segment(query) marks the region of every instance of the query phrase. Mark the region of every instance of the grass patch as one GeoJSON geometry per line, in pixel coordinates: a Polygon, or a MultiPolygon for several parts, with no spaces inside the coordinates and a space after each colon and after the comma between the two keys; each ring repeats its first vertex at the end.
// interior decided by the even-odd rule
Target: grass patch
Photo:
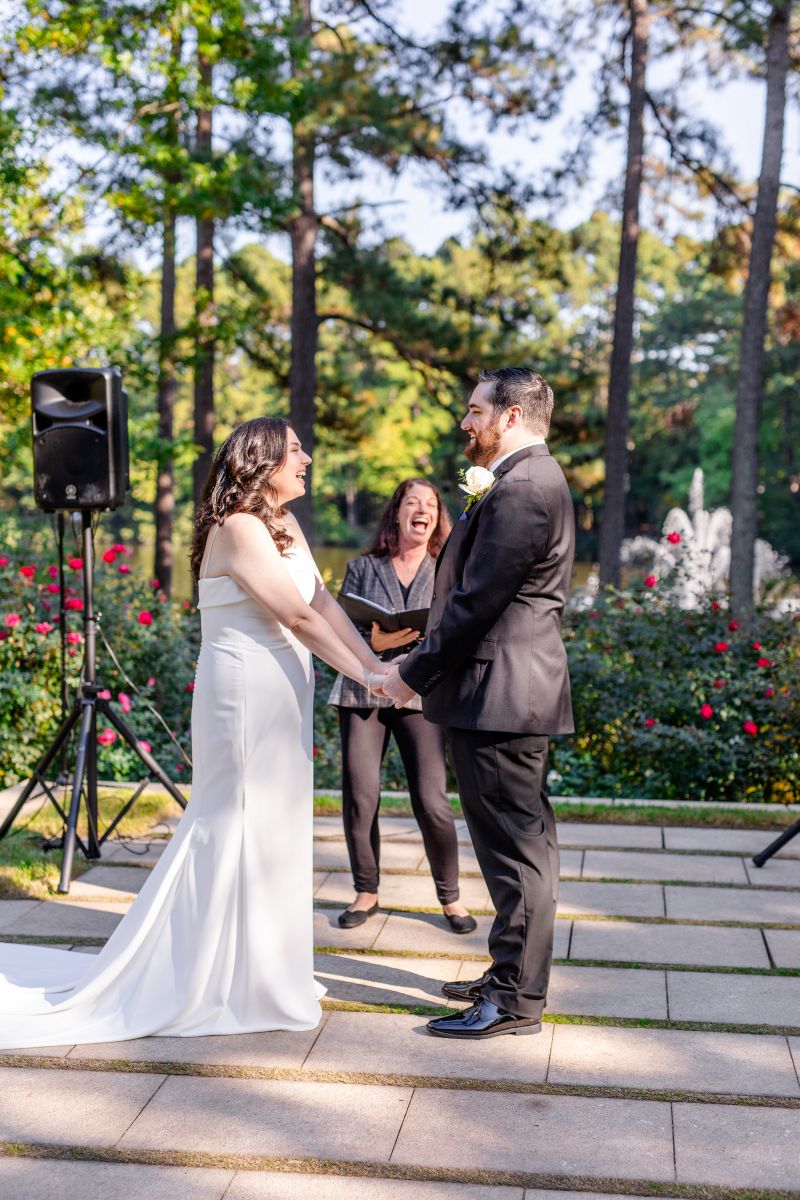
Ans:
{"type": "MultiPolygon", "coordinates": [[[[43,797],[42,806],[33,816],[20,814],[19,823],[0,843],[0,899],[42,899],[55,895],[60,875],[63,855],[61,849],[45,849],[46,840],[61,836],[63,824],[53,805],[43,797]]],[[[145,792],[114,831],[112,838],[130,838],[149,834],[164,817],[177,815],[178,805],[165,793],[145,792]]],[[[101,833],[110,824],[130,793],[126,789],[103,789],[99,795],[99,820],[101,833]]],[[[76,878],[91,866],[77,849],[73,863],[72,878],[76,878]]],[[[78,833],[85,841],[86,831],[85,810],[82,805],[78,833]]],[[[70,796],[64,797],[61,790],[56,793],[61,805],[68,808],[70,796]]]]}

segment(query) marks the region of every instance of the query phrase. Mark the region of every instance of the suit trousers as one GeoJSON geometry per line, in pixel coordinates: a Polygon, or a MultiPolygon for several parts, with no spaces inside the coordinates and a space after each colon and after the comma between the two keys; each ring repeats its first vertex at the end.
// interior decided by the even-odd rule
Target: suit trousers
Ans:
{"type": "Polygon", "coordinates": [[[505,1010],[524,1017],[541,1017],[546,1001],[552,955],[559,872],[559,856],[554,816],[546,792],[548,737],[447,728],[447,743],[457,778],[462,806],[474,848],[497,914],[489,935],[489,950],[493,960],[482,989],[483,996],[505,1010]]]}
{"type": "Polygon", "coordinates": [[[389,707],[352,708],[339,707],[343,776],[343,821],[356,892],[376,893],[379,885],[380,842],[378,818],[380,798],[380,771],[390,738],[394,735],[407,776],[412,808],[420,829],[439,901],[443,906],[459,899],[457,838],[452,809],[446,793],[444,734],[441,728],[426,721],[420,712],[389,707]]]}

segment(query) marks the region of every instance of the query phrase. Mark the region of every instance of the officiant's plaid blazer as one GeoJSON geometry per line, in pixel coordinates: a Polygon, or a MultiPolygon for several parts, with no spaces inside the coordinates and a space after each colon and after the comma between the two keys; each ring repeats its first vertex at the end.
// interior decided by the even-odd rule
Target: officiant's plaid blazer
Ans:
{"type": "MultiPolygon", "coordinates": [[[[432,598],[435,568],[435,561],[429,554],[423,561],[412,583],[407,602],[403,598],[396,572],[388,555],[364,555],[348,562],[341,592],[352,593],[396,611],[419,609],[429,607],[432,598]]],[[[329,704],[348,708],[391,707],[393,702],[389,699],[372,695],[361,685],[339,674],[329,697],[329,704]]],[[[386,662],[407,651],[413,643],[405,647],[383,653],[380,657],[386,662]]],[[[372,631],[369,624],[356,623],[360,633],[368,643],[372,631]]],[[[422,707],[420,697],[416,697],[405,707],[419,712],[422,707]]]]}

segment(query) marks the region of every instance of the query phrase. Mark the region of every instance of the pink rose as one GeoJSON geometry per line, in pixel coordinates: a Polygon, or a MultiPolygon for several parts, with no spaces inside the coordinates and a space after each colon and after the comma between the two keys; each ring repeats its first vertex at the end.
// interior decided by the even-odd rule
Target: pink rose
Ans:
{"type": "Polygon", "coordinates": [[[148,753],[152,752],[152,746],[147,740],[143,739],[139,739],[138,744],[141,749],[148,753]]]}
{"type": "Polygon", "coordinates": [[[107,700],[111,700],[111,692],[107,689],[103,689],[97,693],[99,699],[107,700]]]}
{"type": "Polygon", "coordinates": [[[713,715],[713,709],[711,705],[705,702],[700,709],[700,714],[703,719],[710,719],[713,715]]]}
{"type": "Polygon", "coordinates": [[[81,634],[76,631],[70,631],[67,635],[66,639],[68,643],[73,644],[78,644],[81,642],[82,638],[81,634]]]}
{"type": "Polygon", "coordinates": [[[3,555],[4,556],[0,556],[0,567],[3,567],[9,564],[10,559],[7,556],[3,555]]]}
{"type": "Polygon", "coordinates": [[[147,686],[151,687],[155,686],[156,682],[155,677],[149,677],[147,681],[147,686]]]}
{"type": "Polygon", "coordinates": [[[139,612],[137,619],[140,624],[144,626],[148,626],[152,624],[153,618],[152,613],[146,610],[144,610],[139,612]]]}
{"type": "Polygon", "coordinates": [[[34,627],[35,632],[45,635],[52,631],[55,627],[48,622],[44,621],[37,624],[34,627]]]}
{"type": "Polygon", "coordinates": [[[130,573],[131,567],[127,564],[121,564],[118,568],[118,573],[122,574],[126,574],[130,573]]]}
{"type": "Polygon", "coordinates": [[[104,746],[111,746],[116,740],[117,734],[109,728],[105,728],[97,737],[98,743],[104,746]]]}
{"type": "Polygon", "coordinates": [[[57,565],[52,565],[48,567],[48,573],[51,578],[57,578],[59,574],[59,569],[57,565]]]}
{"type": "Polygon", "coordinates": [[[127,693],[121,692],[118,695],[118,701],[124,713],[130,713],[132,705],[131,698],[127,693]]]}
{"type": "Polygon", "coordinates": [[[759,729],[758,725],[750,719],[743,722],[742,729],[748,735],[754,737],[758,735],[759,729]]]}
{"type": "Polygon", "coordinates": [[[46,590],[52,594],[56,594],[60,591],[60,587],[58,583],[52,582],[48,584],[46,590]]]}
{"type": "Polygon", "coordinates": [[[644,583],[645,587],[651,589],[656,587],[658,580],[655,575],[650,575],[645,578],[644,583]]]}
{"type": "Polygon", "coordinates": [[[8,613],[3,621],[8,628],[14,627],[19,624],[21,620],[21,616],[16,613],[8,613]]]}
{"type": "Polygon", "coordinates": [[[111,548],[103,553],[102,557],[103,561],[109,564],[113,564],[116,559],[116,553],[111,548]]]}
{"type": "Polygon", "coordinates": [[[68,558],[68,566],[73,570],[77,571],[82,570],[83,566],[83,562],[82,558],[75,556],[68,558]]]}
{"type": "Polygon", "coordinates": [[[671,544],[675,545],[680,544],[681,540],[681,535],[677,532],[673,531],[666,535],[666,540],[671,544]]]}

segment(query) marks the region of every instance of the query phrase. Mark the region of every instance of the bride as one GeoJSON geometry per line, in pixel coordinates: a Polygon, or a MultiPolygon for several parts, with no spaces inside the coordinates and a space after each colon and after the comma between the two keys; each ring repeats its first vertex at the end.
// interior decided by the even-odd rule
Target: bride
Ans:
{"type": "Polygon", "coordinates": [[[312,708],[314,679],[311,652],[356,681],[377,689],[385,669],[324,587],[298,523],[283,507],[305,492],[304,472],[311,461],[287,421],[260,417],[237,427],[217,453],[197,516],[191,564],[198,583],[203,636],[191,713],[194,772],[191,800],[173,838],[126,916],[98,956],[53,949],[0,943],[0,1047],[9,1048],[115,1041],[152,1035],[187,1036],[314,1028],[320,1019],[319,998],[325,991],[313,978],[312,837],[312,708]]]}

